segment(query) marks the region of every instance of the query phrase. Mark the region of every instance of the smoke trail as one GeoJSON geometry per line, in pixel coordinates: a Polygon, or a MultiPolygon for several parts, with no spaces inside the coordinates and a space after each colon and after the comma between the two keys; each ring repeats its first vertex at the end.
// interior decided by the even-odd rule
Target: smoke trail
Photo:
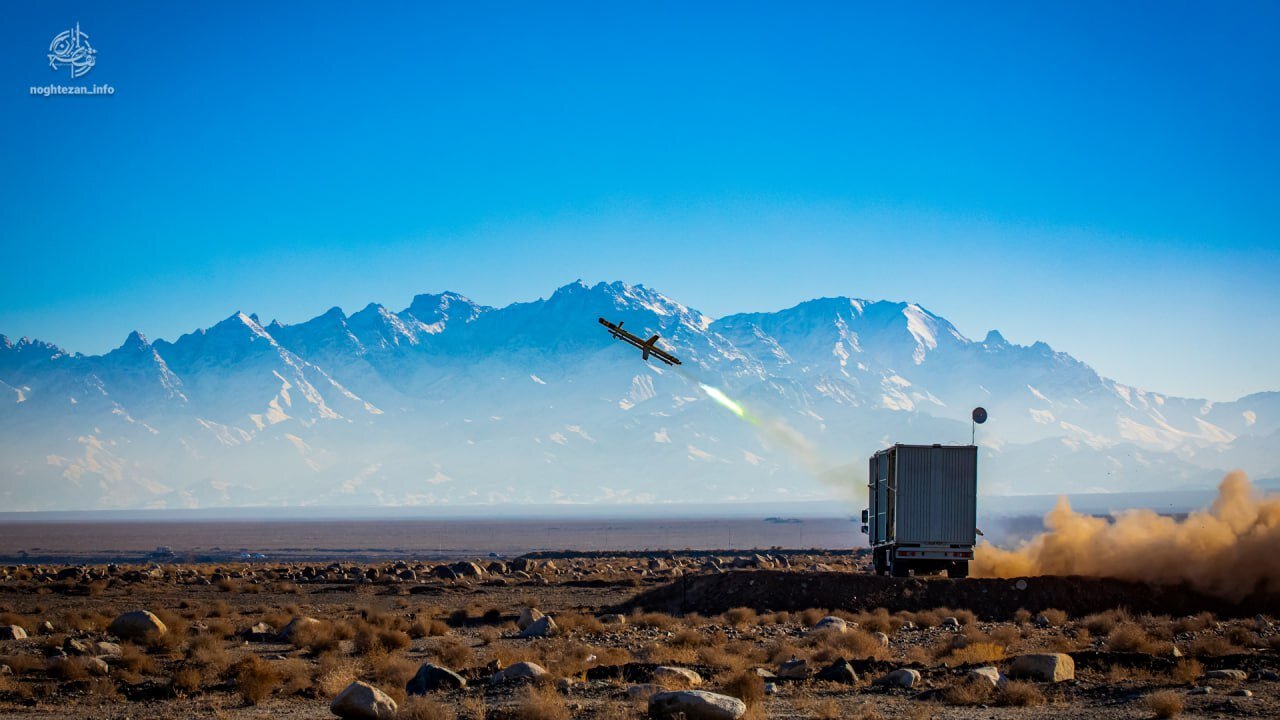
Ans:
{"type": "Polygon", "coordinates": [[[985,543],[978,548],[972,574],[983,577],[1012,577],[1036,575],[1093,575],[1165,584],[1186,582],[1201,591],[1237,601],[1253,591],[1280,592],[1280,496],[1261,497],[1244,473],[1236,470],[1223,478],[1216,498],[1209,509],[1197,511],[1180,520],[1142,509],[1116,514],[1114,522],[1073,512],[1064,496],[1045,517],[1046,531],[1013,550],[1003,550],[985,543]]]}

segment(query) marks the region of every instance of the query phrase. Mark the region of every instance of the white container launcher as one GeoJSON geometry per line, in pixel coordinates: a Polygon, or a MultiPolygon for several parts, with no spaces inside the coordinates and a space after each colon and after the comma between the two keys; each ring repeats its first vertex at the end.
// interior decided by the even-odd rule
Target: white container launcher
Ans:
{"type": "Polygon", "coordinates": [[[868,535],[877,574],[889,573],[900,578],[915,573],[946,571],[950,578],[967,577],[976,538],[977,446],[909,445],[898,444],[874,454],[869,461],[869,508],[863,511],[863,532],[868,535]]]}

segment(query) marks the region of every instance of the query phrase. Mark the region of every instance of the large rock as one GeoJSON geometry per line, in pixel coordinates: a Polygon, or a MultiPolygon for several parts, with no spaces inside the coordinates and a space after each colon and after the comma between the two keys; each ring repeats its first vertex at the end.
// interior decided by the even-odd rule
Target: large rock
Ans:
{"type": "Polygon", "coordinates": [[[535,621],[527,627],[520,633],[520,637],[532,638],[539,637],[547,637],[552,636],[558,633],[558,628],[553,619],[549,616],[543,616],[535,621]]]}
{"type": "Polygon", "coordinates": [[[1009,677],[1031,679],[1044,682],[1060,682],[1074,679],[1075,662],[1069,655],[1062,653],[1035,653],[1021,655],[1014,658],[1008,672],[1009,677]]]}
{"type": "Polygon", "coordinates": [[[17,625],[0,626],[0,640],[17,640],[26,639],[28,636],[24,628],[17,625]]]}
{"type": "Polygon", "coordinates": [[[397,713],[397,705],[394,700],[375,687],[364,682],[357,681],[352,683],[335,697],[330,706],[331,713],[345,720],[394,720],[397,713]]]}
{"type": "Polygon", "coordinates": [[[875,680],[873,684],[878,686],[897,687],[909,689],[917,685],[921,679],[921,675],[917,670],[908,668],[902,668],[893,671],[875,680]]]}
{"type": "Polygon", "coordinates": [[[668,666],[657,666],[653,672],[653,682],[667,688],[691,688],[702,684],[703,680],[699,674],[691,669],[668,666]]]}
{"type": "Polygon", "coordinates": [[[1221,680],[1244,681],[1249,677],[1245,671],[1237,669],[1220,669],[1207,671],[1201,679],[1210,680],[1221,680]]]}
{"type": "Polygon", "coordinates": [[[793,658],[784,662],[775,670],[776,677],[787,679],[805,679],[809,677],[810,673],[810,669],[806,660],[802,659],[793,658]]]}
{"type": "Polygon", "coordinates": [[[743,701],[733,697],[704,691],[692,690],[675,691],[659,693],[650,697],[648,707],[651,718],[681,718],[685,720],[736,720],[746,713],[747,707],[743,701]]]}
{"type": "Polygon", "coordinates": [[[311,617],[299,616],[292,619],[278,634],[278,639],[282,642],[290,642],[293,640],[295,633],[304,628],[314,627],[320,625],[320,621],[311,617]]]}
{"type": "Polygon", "coordinates": [[[439,690],[448,690],[466,687],[466,679],[450,669],[430,663],[422,663],[414,677],[410,679],[406,685],[406,693],[410,695],[422,695],[439,690]]]}
{"type": "Polygon", "coordinates": [[[887,634],[883,632],[873,632],[873,637],[882,648],[888,648],[890,644],[890,640],[887,634]]]}
{"type": "Polygon", "coordinates": [[[842,659],[838,659],[830,665],[824,668],[817,673],[816,678],[820,680],[850,684],[855,684],[859,680],[855,670],[847,660],[842,659]]]}
{"type": "Polygon", "coordinates": [[[517,627],[522,631],[526,629],[535,622],[545,616],[542,612],[535,608],[529,607],[525,607],[521,611],[517,621],[517,627]]]}
{"type": "Polygon", "coordinates": [[[123,613],[113,620],[108,629],[108,633],[127,640],[144,640],[150,637],[158,637],[167,633],[167,627],[158,617],[145,609],[123,613]]]}
{"type": "Polygon", "coordinates": [[[826,616],[817,622],[811,629],[810,633],[832,632],[842,634],[848,632],[849,628],[847,621],[839,617],[833,616],[826,616]]]}
{"type": "Polygon", "coordinates": [[[993,689],[1000,689],[1005,683],[1006,679],[995,666],[985,666],[969,670],[966,674],[967,678],[986,681],[990,683],[993,689]]]}
{"type": "Polygon", "coordinates": [[[518,662],[495,673],[490,680],[491,684],[496,684],[526,680],[534,680],[548,674],[547,670],[535,663],[529,662],[518,662]]]}

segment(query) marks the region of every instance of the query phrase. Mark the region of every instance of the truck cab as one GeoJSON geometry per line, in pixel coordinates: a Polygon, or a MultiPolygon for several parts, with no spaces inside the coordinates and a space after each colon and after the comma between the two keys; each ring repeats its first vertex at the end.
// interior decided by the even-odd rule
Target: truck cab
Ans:
{"type": "Polygon", "coordinates": [[[862,528],[872,549],[874,565],[877,575],[890,574],[897,577],[944,571],[952,578],[967,577],[976,539],[976,482],[977,448],[973,445],[952,446],[896,444],[874,454],[869,461],[868,488],[868,508],[862,512],[862,528]]]}

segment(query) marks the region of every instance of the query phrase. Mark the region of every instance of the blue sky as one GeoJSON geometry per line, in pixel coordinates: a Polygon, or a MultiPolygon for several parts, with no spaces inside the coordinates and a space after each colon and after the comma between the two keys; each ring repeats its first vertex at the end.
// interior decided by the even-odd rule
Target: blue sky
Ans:
{"type": "Polygon", "coordinates": [[[242,309],[287,322],[304,320],[336,304],[351,312],[372,300],[403,308],[415,292],[455,290],[491,306],[536,298],[575,278],[643,282],[710,314],[775,309],[824,294],[915,300],[979,339],[993,326],[1015,342],[1049,341],[1116,379],[1163,392],[1219,399],[1280,387],[1280,149],[1275,128],[1280,127],[1280,5],[1184,3],[629,3],[402,3],[358,8],[350,3],[25,3],[7,5],[0,26],[0,157],[0,235],[6,272],[0,287],[0,334],[38,336],[80,352],[105,352],[134,329],[169,339],[242,309]],[[78,21],[99,54],[85,80],[114,86],[112,97],[31,97],[28,86],[70,81],[44,58],[51,37],[78,21]]]}

